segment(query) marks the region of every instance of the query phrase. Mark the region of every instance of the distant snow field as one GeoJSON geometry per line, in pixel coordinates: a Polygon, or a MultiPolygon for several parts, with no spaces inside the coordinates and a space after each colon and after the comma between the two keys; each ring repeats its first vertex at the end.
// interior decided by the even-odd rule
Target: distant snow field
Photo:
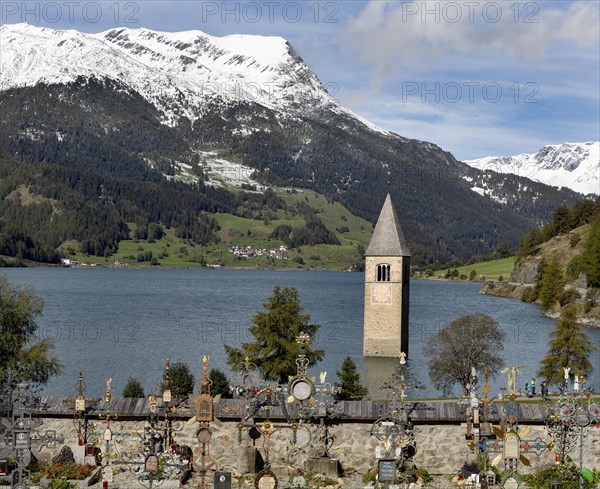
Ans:
{"type": "Polygon", "coordinates": [[[586,142],[582,143],[567,143],[545,146],[535,153],[512,156],[490,157],[463,161],[468,165],[481,170],[490,170],[500,173],[511,173],[556,187],[566,187],[584,194],[593,194],[600,195],[600,142],[586,142]]]}
{"type": "Polygon", "coordinates": [[[208,177],[208,184],[216,186],[226,186],[241,187],[243,184],[256,186],[260,190],[262,186],[259,182],[252,179],[252,174],[255,170],[253,168],[218,157],[217,153],[213,152],[204,152],[200,151],[199,154],[202,160],[202,165],[208,177]]]}

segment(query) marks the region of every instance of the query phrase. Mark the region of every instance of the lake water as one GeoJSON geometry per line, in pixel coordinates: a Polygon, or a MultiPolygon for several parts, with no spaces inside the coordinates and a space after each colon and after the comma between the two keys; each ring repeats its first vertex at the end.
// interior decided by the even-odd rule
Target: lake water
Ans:
{"type": "MultiPolygon", "coordinates": [[[[65,365],[63,374],[52,379],[43,392],[47,395],[75,395],[79,370],[84,372],[88,396],[102,396],[106,378],[112,377],[114,395],[120,395],[128,377],[138,377],[147,393],[157,388],[166,358],[185,361],[199,378],[203,353],[212,355],[211,367],[217,367],[231,374],[225,360],[223,344],[236,345],[251,338],[246,331],[254,314],[260,310],[275,285],[297,287],[302,305],[313,323],[322,324],[315,343],[326,351],[325,360],[308,370],[316,376],[322,369],[328,372],[328,381],[333,382],[345,355],[353,356],[366,382],[368,376],[374,385],[387,378],[389,366],[384,362],[364,360],[362,356],[363,303],[364,275],[360,273],[209,269],[96,269],[32,268],[28,269],[3,269],[13,283],[32,286],[45,301],[43,316],[39,320],[40,336],[52,339],[56,346],[55,351],[65,365]]],[[[481,295],[479,283],[416,280],[411,282],[410,311],[410,361],[412,370],[428,388],[409,393],[415,397],[438,395],[430,385],[427,372],[427,359],[421,355],[424,343],[444,325],[462,315],[476,313],[488,314],[498,321],[507,334],[503,357],[506,365],[524,365],[520,385],[535,376],[540,360],[546,353],[548,337],[554,326],[554,321],[542,316],[538,307],[513,300],[481,295]]],[[[595,356],[592,384],[600,387],[600,360],[595,356]]],[[[591,340],[600,351],[600,330],[586,329],[591,340]]],[[[496,393],[505,380],[501,375],[492,384],[492,392],[496,393]]]]}

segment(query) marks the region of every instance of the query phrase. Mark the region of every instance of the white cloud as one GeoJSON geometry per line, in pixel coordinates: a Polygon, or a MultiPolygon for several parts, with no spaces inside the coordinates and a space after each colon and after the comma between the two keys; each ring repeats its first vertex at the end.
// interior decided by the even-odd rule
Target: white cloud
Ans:
{"type": "Polygon", "coordinates": [[[600,96],[598,92],[600,56],[600,1],[559,2],[473,2],[448,0],[443,2],[372,1],[358,14],[350,18],[336,36],[347,62],[366,83],[339,98],[354,111],[384,128],[408,137],[434,142],[462,159],[493,155],[535,151],[544,144],[596,139],[600,124],[597,113],[600,96]],[[454,104],[430,94],[423,99],[424,91],[438,91],[456,83],[464,89],[459,102],[454,104]],[[482,101],[481,89],[486,83],[497,84],[503,88],[502,100],[497,103],[482,101]],[[478,83],[475,102],[467,102],[467,89],[464,83],[478,83]],[[418,93],[406,97],[406,87],[412,85],[418,93]]]}
{"type": "Polygon", "coordinates": [[[579,1],[571,4],[565,9],[545,8],[546,4],[528,3],[445,1],[388,2],[371,1],[360,14],[350,19],[338,38],[346,47],[347,51],[374,66],[373,83],[383,83],[386,74],[407,69],[414,72],[431,70],[447,56],[458,53],[492,58],[505,54],[515,59],[536,60],[546,58],[557,43],[568,43],[579,47],[594,48],[599,41],[600,33],[598,22],[600,3],[579,1]]]}
{"type": "Polygon", "coordinates": [[[557,144],[569,140],[577,141],[595,139],[588,124],[555,120],[546,121],[542,124],[531,124],[528,120],[517,123],[513,122],[515,107],[511,104],[490,104],[483,101],[471,104],[446,104],[424,103],[417,97],[404,101],[399,97],[383,95],[367,104],[352,106],[352,110],[381,127],[407,137],[432,142],[452,153],[460,160],[472,159],[485,156],[510,155],[527,152],[534,152],[546,144],[557,144]]]}

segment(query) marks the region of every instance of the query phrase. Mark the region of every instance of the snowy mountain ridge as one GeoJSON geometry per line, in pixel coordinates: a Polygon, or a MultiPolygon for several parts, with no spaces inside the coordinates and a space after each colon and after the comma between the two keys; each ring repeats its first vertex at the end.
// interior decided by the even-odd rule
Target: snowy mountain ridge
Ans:
{"type": "Polygon", "coordinates": [[[165,114],[165,122],[173,124],[182,115],[193,121],[200,117],[208,104],[240,101],[253,102],[288,115],[307,110],[324,109],[349,115],[374,130],[387,133],[341,107],[328,93],[317,77],[284,38],[247,35],[211,36],[200,31],[189,31],[173,33],[139,29],[118,28],[95,34],[87,34],[72,30],[57,30],[32,26],[28,24],[5,24],[0,27],[2,54],[0,61],[0,90],[38,84],[69,83],[81,76],[110,79],[138,92],[165,114]]]}
{"type": "Polygon", "coordinates": [[[600,194],[600,142],[568,143],[545,146],[535,153],[512,156],[491,157],[462,161],[470,166],[482,170],[492,170],[499,173],[509,173],[524,177],[556,187],[566,187],[584,194],[600,194]]]}

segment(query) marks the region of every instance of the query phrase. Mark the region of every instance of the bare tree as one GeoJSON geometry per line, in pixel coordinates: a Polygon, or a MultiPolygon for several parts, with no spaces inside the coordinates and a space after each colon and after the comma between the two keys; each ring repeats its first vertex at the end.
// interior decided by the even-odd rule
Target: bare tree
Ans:
{"type": "Polygon", "coordinates": [[[506,334],[499,327],[498,323],[488,315],[476,314],[459,317],[447,325],[436,334],[424,348],[424,353],[429,359],[429,376],[435,388],[439,389],[446,395],[450,395],[457,383],[462,389],[463,396],[468,393],[468,386],[472,379],[472,370],[482,373],[488,367],[492,375],[496,374],[503,365],[503,361],[498,355],[503,349],[503,344],[506,334]]]}

